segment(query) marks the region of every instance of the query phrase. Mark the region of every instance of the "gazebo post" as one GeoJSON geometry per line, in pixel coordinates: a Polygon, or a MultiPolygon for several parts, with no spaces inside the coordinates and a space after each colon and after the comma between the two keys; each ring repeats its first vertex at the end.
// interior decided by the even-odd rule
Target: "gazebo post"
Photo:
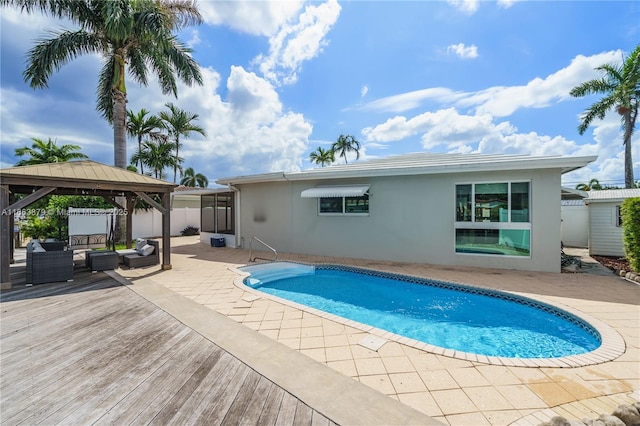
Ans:
{"type": "Polygon", "coordinates": [[[6,209],[9,207],[9,187],[6,185],[1,185],[0,188],[0,289],[4,290],[11,289],[10,272],[11,241],[13,233],[9,228],[10,226],[10,217],[13,213],[6,209]]]}
{"type": "MultiPolygon", "coordinates": [[[[15,215],[10,213],[9,218],[9,230],[11,234],[10,243],[10,264],[15,264],[15,242],[14,238],[15,234],[15,215]]],[[[9,196],[9,204],[13,204],[15,201],[15,196],[10,191],[9,196]]]]}
{"type": "Polygon", "coordinates": [[[126,243],[126,248],[129,249],[132,247],[132,242],[133,216],[136,199],[137,197],[133,194],[126,194],[126,235],[125,239],[126,243]]]}
{"type": "Polygon", "coordinates": [[[171,244],[170,239],[170,217],[171,209],[170,202],[171,198],[170,196],[170,192],[163,192],[162,195],[162,205],[164,209],[162,213],[162,263],[161,270],[168,270],[172,268],[170,257],[171,244]]]}

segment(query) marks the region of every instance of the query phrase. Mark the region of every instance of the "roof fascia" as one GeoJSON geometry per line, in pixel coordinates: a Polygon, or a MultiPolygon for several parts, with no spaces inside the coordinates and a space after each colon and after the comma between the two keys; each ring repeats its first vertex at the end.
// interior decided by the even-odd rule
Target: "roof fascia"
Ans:
{"type": "Polygon", "coordinates": [[[542,157],[529,158],[525,156],[515,159],[511,158],[503,161],[495,160],[488,162],[479,162],[464,164],[448,164],[438,165],[377,168],[352,169],[333,171],[329,168],[287,173],[277,173],[250,175],[231,178],[225,178],[215,181],[219,184],[232,184],[230,185],[283,181],[295,181],[386,176],[398,176],[478,172],[524,170],[557,169],[562,174],[581,168],[596,160],[598,156],[568,157],[542,157]]]}

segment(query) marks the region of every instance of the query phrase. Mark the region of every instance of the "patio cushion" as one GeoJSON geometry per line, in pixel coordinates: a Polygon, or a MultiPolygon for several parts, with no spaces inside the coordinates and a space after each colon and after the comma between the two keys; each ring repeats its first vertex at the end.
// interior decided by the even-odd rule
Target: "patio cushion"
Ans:
{"type": "Polygon", "coordinates": [[[147,256],[153,253],[154,249],[154,246],[147,244],[145,244],[142,248],[138,249],[139,248],[136,248],[136,252],[140,255],[143,256],[147,256]]]}
{"type": "Polygon", "coordinates": [[[136,251],[138,250],[142,250],[142,249],[146,244],[147,246],[147,241],[146,239],[138,238],[136,241],[135,247],[136,251]]]}

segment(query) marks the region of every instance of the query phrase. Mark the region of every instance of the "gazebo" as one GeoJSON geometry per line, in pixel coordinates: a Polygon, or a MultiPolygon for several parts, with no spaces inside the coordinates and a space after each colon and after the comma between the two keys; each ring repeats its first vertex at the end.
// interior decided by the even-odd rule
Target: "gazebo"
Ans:
{"type": "Polygon", "coordinates": [[[0,259],[0,283],[3,288],[11,288],[9,267],[13,254],[12,234],[14,214],[47,195],[87,195],[103,197],[107,202],[126,212],[126,245],[131,248],[133,207],[137,198],[141,198],[162,213],[162,249],[161,266],[163,270],[171,269],[170,254],[170,195],[177,185],[123,169],[88,160],[25,166],[0,169],[0,259]],[[152,195],[160,195],[161,205],[153,199],[152,195]],[[19,194],[27,195],[17,201],[16,197],[19,194]]]}

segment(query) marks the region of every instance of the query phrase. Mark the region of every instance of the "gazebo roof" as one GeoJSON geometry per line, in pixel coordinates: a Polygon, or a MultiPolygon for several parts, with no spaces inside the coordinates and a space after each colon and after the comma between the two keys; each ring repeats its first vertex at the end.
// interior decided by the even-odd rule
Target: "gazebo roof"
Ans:
{"type": "Polygon", "coordinates": [[[90,190],[87,192],[108,192],[113,193],[137,191],[151,193],[171,192],[178,185],[119,168],[88,160],[52,163],[27,166],[23,166],[0,169],[0,184],[12,186],[12,191],[19,193],[30,193],[34,187],[41,186],[83,190],[90,190]]]}

